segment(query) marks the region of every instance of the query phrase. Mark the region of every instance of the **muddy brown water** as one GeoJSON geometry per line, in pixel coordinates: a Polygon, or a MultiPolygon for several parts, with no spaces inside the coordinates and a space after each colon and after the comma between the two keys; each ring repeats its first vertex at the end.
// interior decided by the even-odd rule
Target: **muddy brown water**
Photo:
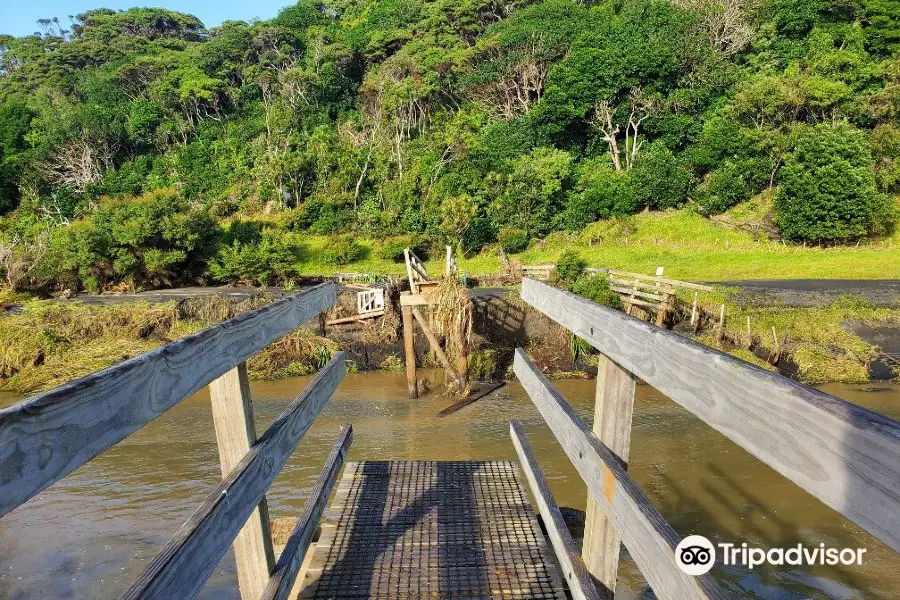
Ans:
{"type": "MultiPolygon", "coordinates": [[[[111,598],[121,594],[221,477],[207,393],[200,392],[0,520],[0,599],[75,598],[111,598]]],[[[894,599],[900,597],[900,556],[824,505],[648,386],[637,389],[630,473],[680,535],[699,533],[716,541],[770,548],[796,545],[868,548],[862,566],[770,567],[753,569],[717,566],[714,572],[728,592],[741,599],[894,599]]],[[[508,420],[520,419],[560,505],[583,508],[586,494],[579,477],[519,385],[512,382],[499,393],[442,420],[435,417],[450,401],[435,395],[408,401],[403,374],[370,373],[348,375],[285,467],[267,496],[272,516],[297,516],[343,422],[353,423],[356,434],[349,460],[384,459],[516,459],[508,435],[508,420]]],[[[900,385],[824,385],[826,391],[900,419],[900,385]]],[[[269,425],[307,380],[253,383],[258,432],[269,425]]],[[[200,596],[207,599],[238,598],[233,555],[228,552],[200,596]]],[[[594,381],[558,381],[557,387],[589,423],[592,413],[594,381]]],[[[634,563],[624,559],[620,568],[620,598],[652,598],[634,563]]],[[[20,398],[0,395],[0,407],[20,398]]]]}

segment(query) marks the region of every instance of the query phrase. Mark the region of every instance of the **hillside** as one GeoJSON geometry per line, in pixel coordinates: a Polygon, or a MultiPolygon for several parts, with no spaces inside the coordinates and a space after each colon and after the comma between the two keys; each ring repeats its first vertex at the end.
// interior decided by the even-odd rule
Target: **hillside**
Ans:
{"type": "Polygon", "coordinates": [[[287,283],[304,274],[373,266],[390,270],[397,248],[456,246],[474,273],[496,269],[494,243],[526,262],[552,260],[566,245],[582,249],[590,261],[643,271],[662,263],[682,277],[709,279],[792,276],[897,277],[893,235],[900,179],[900,11],[888,0],[624,0],[619,2],[423,0],[302,0],[267,22],[229,22],[212,30],[190,15],[160,9],[94,10],[76,16],[70,28],[48,18],[42,34],[19,38],[0,36],[0,271],[10,287],[44,293],[62,289],[133,289],[227,282],[287,283]],[[758,229],[734,226],[737,212],[763,197],[770,208],[758,229]],[[711,243],[727,223],[735,231],[724,248],[711,243]]]}

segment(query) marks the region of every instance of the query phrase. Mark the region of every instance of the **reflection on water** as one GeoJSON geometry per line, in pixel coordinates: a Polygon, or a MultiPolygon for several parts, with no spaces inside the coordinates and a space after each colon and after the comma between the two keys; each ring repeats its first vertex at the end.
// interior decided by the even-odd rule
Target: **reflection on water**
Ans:
{"type": "MultiPolygon", "coordinates": [[[[220,478],[207,393],[202,391],[0,520],[0,599],[60,598],[108,598],[121,594],[220,478]]],[[[714,572],[735,597],[773,600],[816,599],[894,599],[900,586],[900,559],[894,552],[647,386],[638,386],[629,471],[679,534],[699,533],[716,540],[770,547],[803,544],[869,548],[862,567],[824,567],[718,568],[714,572]]],[[[576,472],[517,383],[443,420],[435,417],[450,401],[433,395],[417,400],[407,400],[403,375],[372,373],[347,376],[271,489],[268,499],[272,516],[297,516],[342,424],[351,422],[356,438],[348,460],[383,459],[516,459],[508,435],[508,420],[520,419],[559,504],[583,508],[586,492],[576,472]]],[[[302,387],[306,380],[253,383],[257,429],[262,432],[302,387]]],[[[866,386],[830,385],[825,390],[900,419],[900,386],[879,385],[880,391],[863,391],[866,386]]],[[[238,598],[233,556],[227,555],[200,597],[207,598],[238,598]]],[[[592,418],[593,381],[558,381],[557,387],[588,421],[592,418]]],[[[634,564],[624,560],[620,572],[620,598],[650,597],[634,564]]],[[[0,397],[0,405],[15,401],[14,397],[0,397]]]]}

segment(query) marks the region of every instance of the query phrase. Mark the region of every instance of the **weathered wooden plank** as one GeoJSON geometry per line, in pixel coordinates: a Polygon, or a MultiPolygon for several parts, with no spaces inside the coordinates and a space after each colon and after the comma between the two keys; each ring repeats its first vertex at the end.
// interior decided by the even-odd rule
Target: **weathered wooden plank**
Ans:
{"type": "Polygon", "coordinates": [[[406,306],[421,306],[430,304],[428,299],[423,293],[415,294],[401,293],[400,298],[400,303],[401,307],[406,306]]]}
{"type": "Polygon", "coordinates": [[[504,380],[500,382],[491,382],[485,383],[482,387],[471,390],[467,397],[449,406],[441,411],[437,415],[439,419],[451,415],[472,404],[503,386],[507,384],[504,380]]]}
{"type": "Polygon", "coordinates": [[[411,307],[411,311],[413,316],[418,323],[429,343],[445,370],[460,390],[464,389],[465,385],[462,379],[459,375],[453,368],[447,355],[441,346],[438,340],[429,327],[423,316],[417,307],[411,307]]]}
{"type": "Polygon", "coordinates": [[[513,420],[510,424],[510,435],[528,484],[537,503],[539,512],[542,517],[553,548],[563,573],[564,578],[575,600],[600,600],[592,579],[581,557],[530,447],[518,422],[513,420]]]}
{"type": "MultiPolygon", "coordinates": [[[[635,387],[635,381],[632,375],[603,355],[599,356],[596,386],[594,419],[592,430],[599,440],[617,456],[623,468],[627,468],[630,446],[635,387]]],[[[588,569],[595,579],[604,585],[608,596],[615,593],[621,540],[614,526],[609,520],[596,499],[588,493],[582,554],[588,569]]]]}
{"type": "Polygon", "coordinates": [[[191,599],[198,594],[214,569],[289,457],[343,377],[346,371],[345,354],[340,351],[291,403],[241,461],[164,546],[122,598],[127,600],[148,599],[191,599]]]}
{"type": "Polygon", "coordinates": [[[648,275],[610,269],[608,272],[611,275],[648,280],[655,282],[666,283],[674,286],[705,291],[713,291],[713,287],[708,285],[700,284],[678,280],[659,277],[648,275]]]}
{"type": "Polygon", "coordinates": [[[634,279],[630,280],[618,279],[611,276],[610,281],[611,285],[625,287],[629,289],[637,288],[642,290],[662,292],[673,294],[675,293],[675,286],[668,284],[662,285],[654,278],[647,280],[634,279]]]}
{"type": "Polygon", "coordinates": [[[635,299],[633,292],[631,296],[627,296],[624,294],[620,294],[620,297],[623,303],[638,306],[656,309],[657,310],[663,305],[659,303],[654,303],[641,300],[635,299]]]}
{"type": "Polygon", "coordinates": [[[326,321],[325,325],[330,326],[354,322],[361,322],[367,319],[375,318],[384,315],[384,310],[377,310],[370,312],[326,321]]]}
{"type": "Polygon", "coordinates": [[[785,476],[893,548],[900,550],[900,422],[762,369],[734,357],[571,294],[533,280],[525,280],[522,287],[522,298],[634,374],[672,399],[785,476]]]}
{"type": "MultiPolygon", "coordinates": [[[[242,363],[209,384],[213,420],[217,441],[221,471],[224,479],[238,465],[256,441],[256,436],[246,363],[242,363]]],[[[241,597],[245,599],[259,598],[267,584],[275,564],[266,500],[264,496],[235,539],[233,545],[235,553],[241,597]]]]}
{"type": "Polygon", "coordinates": [[[321,517],[336,480],[353,440],[352,426],[348,424],[343,427],[322,471],[319,476],[294,529],[280,557],[270,580],[260,600],[287,600],[321,517]]]}
{"type": "Polygon", "coordinates": [[[628,475],[616,456],[603,445],[528,358],[522,349],[517,349],[514,364],[516,375],[586,484],[588,488],[617,530],[629,552],[658,598],[671,600],[720,599],[729,598],[717,585],[709,574],[695,577],[681,571],[675,560],[675,550],[680,538],[628,475]]]}
{"type": "Polygon", "coordinates": [[[617,285],[609,286],[612,291],[621,293],[619,294],[632,295],[641,298],[660,301],[664,299],[664,295],[640,291],[640,290],[617,285]]]}
{"type": "Polygon", "coordinates": [[[0,412],[0,517],[104,451],[224,373],[333,304],[336,296],[334,284],[328,283],[301,292],[70,383],[25,400],[0,412]]]}

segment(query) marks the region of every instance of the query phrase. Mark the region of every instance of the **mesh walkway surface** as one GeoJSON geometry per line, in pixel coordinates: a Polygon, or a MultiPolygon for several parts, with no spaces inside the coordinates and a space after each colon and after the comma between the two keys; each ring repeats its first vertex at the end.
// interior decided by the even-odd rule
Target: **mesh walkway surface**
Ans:
{"type": "Polygon", "coordinates": [[[323,527],[300,598],[317,599],[508,599],[565,599],[563,588],[555,560],[519,480],[518,467],[512,462],[378,462],[348,463],[323,527]]]}

